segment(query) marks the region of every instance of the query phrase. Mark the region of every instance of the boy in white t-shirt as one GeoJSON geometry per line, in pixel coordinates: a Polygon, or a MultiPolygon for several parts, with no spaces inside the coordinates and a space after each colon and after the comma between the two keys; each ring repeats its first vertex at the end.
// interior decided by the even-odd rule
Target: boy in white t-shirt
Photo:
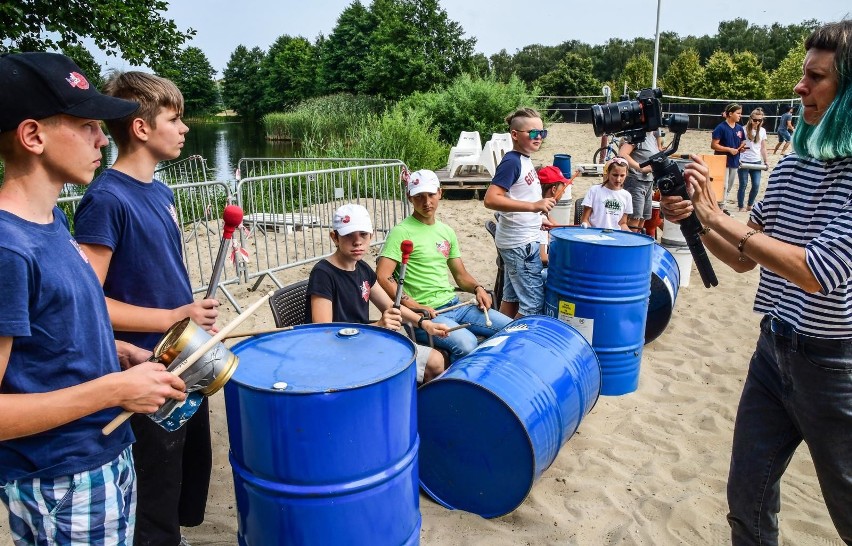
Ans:
{"type": "Polygon", "coordinates": [[[506,118],[513,142],[513,150],[507,153],[499,165],[484,198],[485,207],[500,212],[494,242],[505,265],[503,300],[500,311],[511,316],[515,308],[514,318],[543,313],[544,293],[541,273],[542,265],[539,253],[542,219],[557,203],[552,197],[542,198],[540,181],[529,155],[538,150],[547,134],[540,116],[533,108],[521,108],[506,118]]]}
{"type": "Polygon", "coordinates": [[[582,202],[584,209],[581,220],[582,227],[597,227],[595,228],[629,230],[627,218],[633,212],[631,195],[623,188],[627,173],[628,162],[623,158],[617,156],[605,166],[604,183],[600,186],[592,186],[582,202]]]}

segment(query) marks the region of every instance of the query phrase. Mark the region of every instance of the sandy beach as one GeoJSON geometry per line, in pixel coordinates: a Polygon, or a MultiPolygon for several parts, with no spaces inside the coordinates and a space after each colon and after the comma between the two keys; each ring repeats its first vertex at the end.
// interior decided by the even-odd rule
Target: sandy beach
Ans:
{"type": "MultiPolygon", "coordinates": [[[[690,286],[681,288],[669,326],[659,338],[644,347],[638,391],[620,397],[602,397],[520,507],[506,516],[488,520],[469,513],[447,510],[421,492],[422,544],[444,546],[467,545],[711,545],[728,543],[726,484],[734,418],[748,363],[757,338],[759,317],[751,309],[759,273],[736,274],[713,259],[720,286],[706,290],[693,269],[690,286]]],[[[786,545],[841,544],[825,508],[807,448],[800,446],[782,482],[781,537],[786,545]]],[[[184,531],[192,545],[236,545],[237,509],[234,497],[224,399],[221,392],[210,399],[214,447],[214,469],[205,524],[184,531]]],[[[483,225],[493,215],[476,199],[443,199],[437,215],[457,231],[466,267],[483,286],[494,284],[496,250],[483,225]]],[[[589,125],[551,124],[549,137],[533,159],[539,165],[551,165],[554,153],[571,153],[574,163],[588,163],[601,142],[589,125]]],[[[682,139],[679,153],[710,153],[710,132],[689,130],[682,139]]],[[[251,283],[232,287],[232,292],[244,306],[275,286],[267,278],[256,292],[248,292],[251,283]]],[[[250,330],[274,326],[270,310],[266,305],[240,329],[250,330]]],[[[582,196],[600,177],[578,177],[572,191],[574,199],[582,196]]],[[[11,545],[5,511],[0,509],[0,546],[11,545]]],[[[308,265],[277,276],[284,283],[308,276],[308,265]]],[[[237,314],[223,297],[221,325],[237,314]]],[[[771,134],[767,142],[771,150],[778,140],[771,134]]],[[[779,156],[770,155],[770,166],[774,166],[779,156]]],[[[769,174],[763,173],[761,195],[769,174]]],[[[732,213],[745,222],[745,213],[732,213]]]]}

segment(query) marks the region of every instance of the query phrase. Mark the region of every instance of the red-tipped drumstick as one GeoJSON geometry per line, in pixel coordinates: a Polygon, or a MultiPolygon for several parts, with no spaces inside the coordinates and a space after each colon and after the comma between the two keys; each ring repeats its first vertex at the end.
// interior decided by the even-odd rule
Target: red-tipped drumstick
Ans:
{"type": "Polygon", "coordinates": [[[402,254],[400,270],[398,281],[397,289],[394,302],[394,308],[400,309],[400,307],[403,290],[404,279],[408,261],[414,247],[413,242],[409,240],[402,241],[400,249],[402,254]]]}
{"type": "Polygon", "coordinates": [[[238,205],[228,205],[224,208],[222,217],[224,222],[222,239],[209,285],[204,299],[212,298],[218,287],[220,277],[223,269],[229,243],[236,228],[242,223],[243,217],[243,211],[238,205]]]}
{"type": "Polygon", "coordinates": [[[573,182],[580,173],[581,175],[581,170],[577,169],[571,179],[567,182],[562,184],[560,188],[558,188],[553,196],[556,201],[559,201],[562,195],[569,185],[573,183],[573,182]]]}

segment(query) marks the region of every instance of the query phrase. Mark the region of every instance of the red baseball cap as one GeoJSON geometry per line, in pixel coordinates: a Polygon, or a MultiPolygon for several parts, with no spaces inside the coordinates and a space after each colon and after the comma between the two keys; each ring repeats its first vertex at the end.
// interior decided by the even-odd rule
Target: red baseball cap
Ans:
{"type": "Polygon", "coordinates": [[[556,183],[571,184],[570,180],[565,178],[562,172],[558,167],[552,166],[541,167],[537,172],[541,185],[558,184],[556,183]]]}

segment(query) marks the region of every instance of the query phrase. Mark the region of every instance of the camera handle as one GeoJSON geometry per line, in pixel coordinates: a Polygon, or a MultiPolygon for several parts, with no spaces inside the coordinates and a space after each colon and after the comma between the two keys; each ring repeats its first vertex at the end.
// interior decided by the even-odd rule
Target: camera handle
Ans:
{"type": "MultiPolygon", "coordinates": [[[[677,195],[688,201],[689,199],[684,178],[679,168],[669,157],[677,150],[682,132],[676,132],[670,148],[653,155],[646,161],[640,164],[640,167],[651,165],[655,184],[663,196],[677,195]]],[[[700,237],[703,228],[694,211],[685,219],[680,221],[679,226],[704,284],[708,288],[718,285],[718,281],[710,261],[700,237]]]]}

